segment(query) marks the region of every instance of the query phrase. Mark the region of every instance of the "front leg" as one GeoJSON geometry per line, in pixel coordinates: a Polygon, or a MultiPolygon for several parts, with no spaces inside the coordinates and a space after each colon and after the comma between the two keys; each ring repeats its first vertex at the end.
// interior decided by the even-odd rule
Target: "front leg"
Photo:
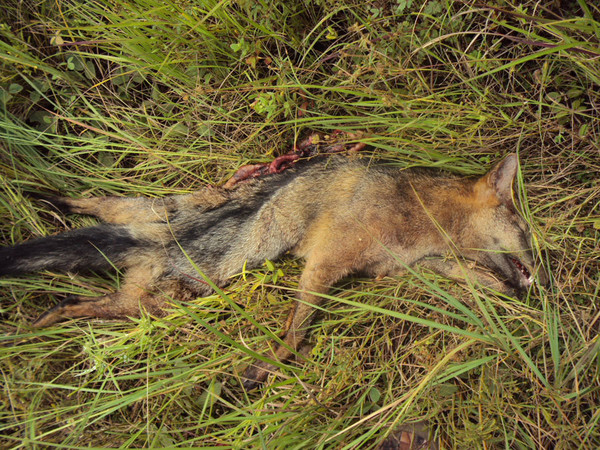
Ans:
{"type": "MultiPolygon", "coordinates": [[[[345,273],[338,267],[332,265],[320,264],[309,260],[303,273],[299,284],[300,294],[300,300],[295,303],[286,323],[286,333],[283,341],[285,345],[278,345],[276,349],[266,355],[270,359],[286,362],[300,347],[316,314],[315,308],[323,302],[320,294],[326,294],[329,290],[330,286],[343,277],[345,273]]],[[[244,373],[244,387],[248,390],[253,389],[266,380],[269,374],[276,370],[276,366],[267,362],[262,361],[253,363],[244,373]]]]}
{"type": "MultiPolygon", "coordinates": [[[[365,250],[370,244],[369,234],[362,227],[346,221],[340,222],[326,215],[315,220],[312,229],[307,232],[305,238],[294,251],[296,255],[304,257],[307,261],[299,283],[300,296],[286,322],[287,331],[283,341],[286,345],[280,345],[266,356],[270,359],[284,361],[290,358],[300,347],[315,316],[315,307],[319,306],[323,300],[322,295],[328,292],[330,287],[347,275],[364,268],[365,250]]],[[[276,369],[275,365],[260,361],[249,367],[244,374],[244,386],[248,389],[254,388],[265,380],[269,374],[276,369]]]]}
{"type": "Polygon", "coordinates": [[[439,257],[431,257],[419,260],[415,265],[421,267],[429,269],[447,278],[461,282],[468,280],[475,282],[504,294],[513,296],[516,291],[506,283],[499,279],[487,269],[472,261],[460,261],[455,259],[439,257]]]}

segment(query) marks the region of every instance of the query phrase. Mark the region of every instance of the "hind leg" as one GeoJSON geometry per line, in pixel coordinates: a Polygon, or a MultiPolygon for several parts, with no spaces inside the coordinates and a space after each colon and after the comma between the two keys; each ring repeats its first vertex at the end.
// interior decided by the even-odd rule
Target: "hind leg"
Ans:
{"type": "Polygon", "coordinates": [[[75,199],[64,197],[49,197],[44,199],[64,213],[69,214],[82,214],[95,216],[108,223],[123,224],[127,224],[143,222],[166,221],[169,212],[172,208],[173,198],[158,199],[141,197],[134,198],[122,197],[98,197],[75,199]]]}
{"type": "Polygon", "coordinates": [[[120,291],[109,295],[98,297],[89,297],[71,296],[41,315],[32,325],[37,328],[46,327],[66,319],[81,318],[124,319],[131,317],[139,317],[142,309],[152,314],[160,314],[162,302],[158,296],[141,288],[125,288],[120,291]]]}
{"type": "Polygon", "coordinates": [[[95,216],[108,223],[123,224],[158,222],[169,222],[169,216],[179,211],[187,209],[203,210],[218,207],[228,200],[227,194],[217,188],[207,187],[191,194],[170,196],[162,198],[131,197],[110,197],[112,196],[74,199],[66,197],[40,197],[64,213],[69,214],[73,213],[95,216]]]}
{"type": "Polygon", "coordinates": [[[192,293],[188,287],[183,285],[180,281],[172,279],[166,280],[160,278],[161,274],[156,272],[153,266],[138,266],[126,272],[122,288],[117,292],[101,297],[81,297],[75,296],[69,297],[43,314],[32,325],[36,327],[45,327],[65,319],[82,318],[125,319],[129,317],[139,317],[142,309],[154,315],[160,315],[166,303],[173,298],[185,301],[191,297],[192,293]]]}

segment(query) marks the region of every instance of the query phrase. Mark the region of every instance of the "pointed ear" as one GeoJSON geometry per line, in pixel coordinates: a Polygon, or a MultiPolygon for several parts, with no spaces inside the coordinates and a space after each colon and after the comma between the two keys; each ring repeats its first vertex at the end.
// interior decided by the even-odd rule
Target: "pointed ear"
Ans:
{"type": "Polygon", "coordinates": [[[509,154],[504,160],[499,163],[489,172],[477,182],[479,194],[484,194],[490,200],[493,198],[500,203],[513,205],[512,196],[513,183],[517,173],[518,165],[518,159],[516,154],[509,154]]]}

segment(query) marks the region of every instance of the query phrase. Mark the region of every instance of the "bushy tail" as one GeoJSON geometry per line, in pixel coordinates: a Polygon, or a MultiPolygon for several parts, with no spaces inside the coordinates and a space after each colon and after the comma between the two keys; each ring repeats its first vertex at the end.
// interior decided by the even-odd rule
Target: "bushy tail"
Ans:
{"type": "Polygon", "coordinates": [[[103,224],[97,226],[75,230],[54,236],[36,239],[13,246],[0,248],[0,276],[15,275],[42,270],[65,271],[79,271],[109,269],[112,263],[118,265],[125,259],[129,250],[141,246],[143,241],[132,236],[128,229],[124,226],[108,224],[103,224]]]}

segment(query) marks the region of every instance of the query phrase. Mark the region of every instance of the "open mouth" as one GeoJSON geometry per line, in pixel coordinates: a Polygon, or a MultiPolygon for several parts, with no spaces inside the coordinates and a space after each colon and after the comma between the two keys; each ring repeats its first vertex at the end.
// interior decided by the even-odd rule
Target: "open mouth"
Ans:
{"type": "Polygon", "coordinates": [[[514,257],[509,257],[510,262],[514,265],[518,272],[522,275],[524,282],[524,283],[527,287],[533,283],[533,277],[525,265],[518,259],[514,257]]]}

